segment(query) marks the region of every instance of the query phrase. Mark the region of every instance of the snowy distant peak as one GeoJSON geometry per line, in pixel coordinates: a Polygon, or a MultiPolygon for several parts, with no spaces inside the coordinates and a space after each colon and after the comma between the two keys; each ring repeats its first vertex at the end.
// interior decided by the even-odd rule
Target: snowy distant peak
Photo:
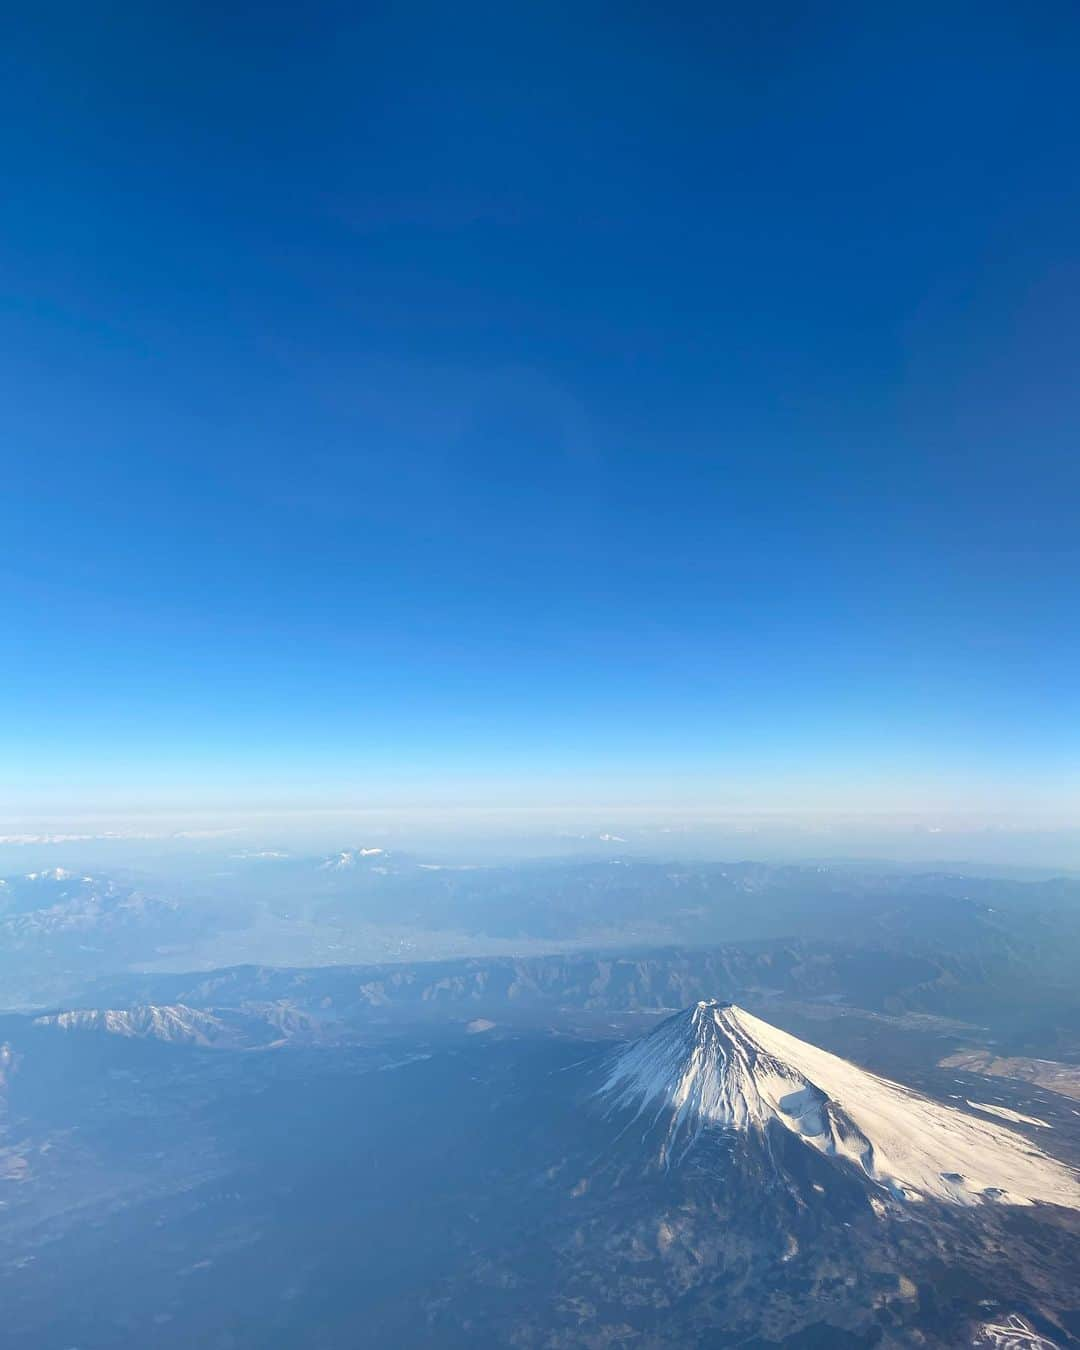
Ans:
{"type": "Polygon", "coordinates": [[[222,1050],[270,1048],[292,1042],[308,1044],[323,1040],[332,1032],[319,1019],[283,1001],[247,1005],[241,1008],[196,1009],[181,1003],[162,1005],[137,1005],[124,1009],[78,1009],[37,1017],[34,1025],[54,1027],[66,1033],[96,1032],[132,1039],[155,1040],[178,1045],[209,1047],[222,1050]]]}
{"type": "Polygon", "coordinates": [[[610,1062],[599,1094],[611,1109],[632,1109],[636,1115],[667,1126],[661,1155],[666,1164],[677,1160],[706,1129],[741,1131],[751,1141],[765,1141],[771,1130],[783,1128],[823,1155],[852,1168],[899,1199],[916,1200],[927,1196],[969,1206],[990,1200],[1013,1204],[1048,1203],[1080,1209],[1080,1180],[1068,1167],[1047,1155],[1015,1131],[940,1104],[784,1032],[732,1004],[706,1000],[665,1021],[649,1035],[619,1051],[610,1062]]]}
{"type": "Polygon", "coordinates": [[[170,1005],[141,1005],[126,1009],[97,1009],[75,1010],[35,1018],[35,1025],[51,1025],[65,1031],[101,1031],[130,1038],[161,1040],[179,1044],[212,1044],[228,1036],[230,1031],[220,1019],[209,1013],[180,1004],[170,1005]]]}
{"type": "Polygon", "coordinates": [[[364,847],[343,851],[319,864],[322,870],[349,870],[354,868],[364,859],[368,858],[385,856],[385,851],[380,847],[364,847]]]}

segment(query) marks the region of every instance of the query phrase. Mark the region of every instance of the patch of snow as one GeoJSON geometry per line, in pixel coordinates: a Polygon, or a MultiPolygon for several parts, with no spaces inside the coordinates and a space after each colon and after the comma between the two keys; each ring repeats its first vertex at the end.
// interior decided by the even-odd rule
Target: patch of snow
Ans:
{"type": "Polygon", "coordinates": [[[1019,1112],[1006,1107],[967,1100],[967,1105],[979,1110],[992,1114],[1015,1123],[1027,1124],[1049,1129],[1053,1127],[1048,1122],[1019,1112]]]}
{"type": "Polygon", "coordinates": [[[381,1072],[392,1071],[409,1065],[415,1063],[426,1061],[432,1058],[432,1054],[420,1052],[408,1055],[400,1059],[389,1062],[379,1066],[377,1071],[381,1072]]]}
{"type": "Polygon", "coordinates": [[[997,1350],[1058,1350],[1056,1343],[1041,1335],[1023,1318],[1016,1314],[1012,1314],[1002,1321],[985,1323],[980,1330],[980,1336],[975,1345],[993,1346],[997,1350]]]}
{"type": "Polygon", "coordinates": [[[379,847],[364,848],[346,850],[320,864],[322,870],[347,870],[356,867],[358,859],[382,855],[385,850],[379,847]]]}

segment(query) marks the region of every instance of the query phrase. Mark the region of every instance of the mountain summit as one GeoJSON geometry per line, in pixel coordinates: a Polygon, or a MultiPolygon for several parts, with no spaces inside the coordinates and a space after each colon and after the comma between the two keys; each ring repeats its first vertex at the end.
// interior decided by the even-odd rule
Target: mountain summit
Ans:
{"type": "Polygon", "coordinates": [[[627,1109],[664,1131],[660,1155],[666,1166],[679,1161],[705,1132],[726,1131],[743,1137],[767,1156],[779,1130],[901,1200],[935,1199],[968,1206],[991,1201],[1014,1205],[1047,1203],[1080,1210],[1080,1180],[1073,1171],[1012,1130],[943,1105],[776,1028],[733,1004],[707,999],[670,1018],[644,1038],[618,1051],[609,1063],[599,1095],[611,1111],[627,1109]]]}

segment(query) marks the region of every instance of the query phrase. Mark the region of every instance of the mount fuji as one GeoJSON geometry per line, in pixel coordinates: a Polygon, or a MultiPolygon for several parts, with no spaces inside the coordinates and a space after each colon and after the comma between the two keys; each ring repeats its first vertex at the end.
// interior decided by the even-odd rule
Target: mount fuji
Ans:
{"type": "Polygon", "coordinates": [[[1011,1205],[1048,1204],[1080,1211],[1080,1179],[1072,1169],[1048,1155],[1015,1130],[934,1101],[785,1032],[730,1003],[705,1000],[665,1021],[648,1036],[616,1052],[607,1065],[597,1095],[611,1113],[632,1110],[631,1124],[644,1124],[644,1140],[657,1136],[657,1156],[666,1168],[678,1164],[705,1135],[725,1131],[771,1158],[776,1139],[791,1136],[863,1182],[882,1200],[914,1202],[930,1199],[966,1206],[992,1203],[1011,1205]]]}

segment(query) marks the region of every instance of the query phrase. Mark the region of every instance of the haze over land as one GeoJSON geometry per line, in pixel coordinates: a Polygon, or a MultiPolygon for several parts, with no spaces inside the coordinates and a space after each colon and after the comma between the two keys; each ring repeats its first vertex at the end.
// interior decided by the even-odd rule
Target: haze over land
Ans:
{"type": "Polygon", "coordinates": [[[0,1014],[0,1277],[6,1336],[15,1350],[33,1350],[54,1336],[97,1350],[151,1342],[168,1350],[212,1342],[224,1324],[241,1350],[294,1345],[317,1327],[326,1346],[355,1347],[358,1325],[380,1346],[645,1344],[823,1344],[853,1347],[1076,1346],[1080,1115],[1059,1086],[1080,1057],[1075,985],[1080,884],[901,868],[563,858],[477,867],[434,864],[368,844],[321,855],[236,857],[233,871],[133,881],[55,869],[4,878],[0,894],[3,987],[21,1006],[0,1014]],[[423,960],[416,945],[457,935],[474,954],[423,960]],[[349,948],[380,940],[405,944],[359,965],[349,948]],[[258,958],[269,934],[284,945],[272,966],[258,958]]]}

